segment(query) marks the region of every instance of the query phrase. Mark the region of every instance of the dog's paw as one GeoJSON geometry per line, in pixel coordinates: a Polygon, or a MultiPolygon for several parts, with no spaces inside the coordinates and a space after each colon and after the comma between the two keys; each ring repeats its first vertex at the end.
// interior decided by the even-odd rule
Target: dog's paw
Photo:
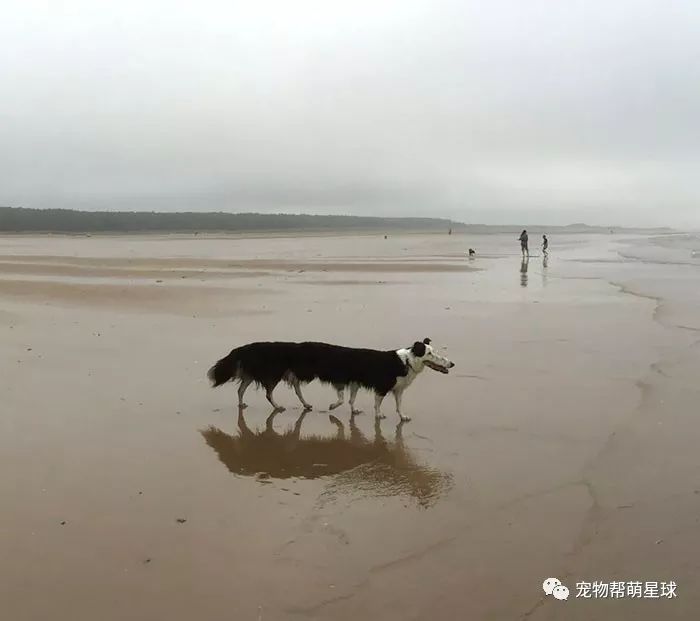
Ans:
{"type": "Polygon", "coordinates": [[[245,403],[241,403],[238,405],[239,409],[244,409],[248,407],[249,406],[245,403]]]}
{"type": "Polygon", "coordinates": [[[363,411],[358,409],[352,409],[351,412],[352,415],[358,415],[363,413],[363,411]]]}
{"type": "Polygon", "coordinates": [[[375,418],[378,419],[382,419],[386,418],[386,415],[379,413],[375,413],[375,418]]]}
{"type": "Polygon", "coordinates": [[[339,407],[343,404],[341,403],[333,403],[328,406],[328,409],[332,411],[333,410],[339,407]]]}
{"type": "Polygon", "coordinates": [[[309,404],[307,404],[303,406],[303,410],[309,412],[307,411],[311,411],[313,408],[313,406],[309,404]]]}
{"type": "Polygon", "coordinates": [[[283,412],[287,409],[283,406],[278,406],[275,408],[275,412],[283,412]]]}
{"type": "Polygon", "coordinates": [[[407,422],[411,420],[411,417],[403,415],[400,415],[400,418],[401,422],[407,422]]]}

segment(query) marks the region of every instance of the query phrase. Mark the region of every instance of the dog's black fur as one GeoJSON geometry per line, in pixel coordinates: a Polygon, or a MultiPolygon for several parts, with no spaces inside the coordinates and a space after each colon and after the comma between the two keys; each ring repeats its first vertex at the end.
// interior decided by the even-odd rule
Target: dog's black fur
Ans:
{"type": "MultiPolygon", "coordinates": [[[[228,355],[217,362],[208,372],[208,376],[214,387],[219,386],[231,380],[251,381],[271,392],[280,381],[285,381],[291,385],[295,379],[304,384],[316,379],[339,388],[354,384],[384,396],[393,388],[398,377],[407,375],[409,369],[394,350],[384,351],[348,347],[316,342],[256,342],[233,349],[228,355]]],[[[417,341],[411,349],[415,355],[422,356],[425,352],[425,344],[417,341]]]]}

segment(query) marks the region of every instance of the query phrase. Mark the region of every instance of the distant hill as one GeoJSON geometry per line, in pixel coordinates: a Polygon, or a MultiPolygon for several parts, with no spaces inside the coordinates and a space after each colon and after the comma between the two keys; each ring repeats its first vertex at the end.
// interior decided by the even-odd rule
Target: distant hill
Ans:
{"type": "Polygon", "coordinates": [[[321,215],[205,212],[146,212],[84,211],[60,209],[37,209],[0,207],[0,232],[105,233],[158,233],[213,232],[296,231],[430,231],[464,230],[463,224],[437,218],[397,218],[321,215]]]}
{"type": "Polygon", "coordinates": [[[668,228],[644,229],[592,226],[581,224],[562,226],[534,225],[504,225],[466,224],[441,218],[405,218],[325,215],[206,212],[136,212],[114,211],[85,211],[62,209],[39,209],[0,207],[0,232],[15,233],[161,233],[232,233],[302,231],[309,232],[351,232],[355,231],[380,232],[446,232],[480,234],[519,233],[524,227],[533,233],[607,233],[611,231],[619,233],[667,233],[672,231],[668,228]]]}

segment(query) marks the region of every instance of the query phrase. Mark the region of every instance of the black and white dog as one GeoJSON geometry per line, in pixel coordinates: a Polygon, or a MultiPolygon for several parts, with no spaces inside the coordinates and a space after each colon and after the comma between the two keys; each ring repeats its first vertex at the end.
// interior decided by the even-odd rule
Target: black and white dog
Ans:
{"type": "Polygon", "coordinates": [[[311,409],[301,393],[301,385],[317,379],[324,383],[332,384],[337,392],[337,400],[328,407],[332,410],[343,404],[345,387],[349,389],[349,403],[353,414],[361,413],[354,406],[358,390],[362,387],[375,393],[375,416],[383,419],[380,408],[383,399],[390,391],[394,395],[397,412],[402,420],[411,420],[401,413],[402,393],[425,367],[444,373],[454,366],[453,362],[437,354],[426,337],[422,342],[417,341],[409,348],[386,351],[352,348],[317,342],[256,342],[236,348],[214,365],[207,373],[214,388],[231,380],[240,382],[238,390],[239,407],[246,407],[243,401],[244,393],[251,383],[265,388],[267,399],[276,410],[284,410],[274,401],[273,390],[281,380],[293,387],[304,408],[311,409]]]}

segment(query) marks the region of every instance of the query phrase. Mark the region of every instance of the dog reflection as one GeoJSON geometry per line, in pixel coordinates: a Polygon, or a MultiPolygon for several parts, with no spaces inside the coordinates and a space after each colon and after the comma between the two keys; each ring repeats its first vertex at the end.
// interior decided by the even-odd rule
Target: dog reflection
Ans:
{"type": "Polygon", "coordinates": [[[355,425],[355,417],[351,418],[347,432],[339,418],[328,416],[336,432],[328,436],[313,435],[301,437],[301,428],[307,412],[301,414],[292,428],[282,433],[275,432],[273,425],[277,412],[270,413],[263,431],[253,431],[247,425],[241,409],[238,419],[239,434],[230,435],[215,427],[201,431],[206,442],[217,454],[220,461],[234,474],[246,476],[264,475],[276,479],[333,477],[326,494],[353,492],[376,496],[400,496],[413,497],[422,507],[430,506],[451,487],[451,476],[418,463],[404,444],[402,434],[403,422],[397,426],[394,440],[384,439],[379,421],[375,421],[374,436],[371,440],[355,425]]]}

